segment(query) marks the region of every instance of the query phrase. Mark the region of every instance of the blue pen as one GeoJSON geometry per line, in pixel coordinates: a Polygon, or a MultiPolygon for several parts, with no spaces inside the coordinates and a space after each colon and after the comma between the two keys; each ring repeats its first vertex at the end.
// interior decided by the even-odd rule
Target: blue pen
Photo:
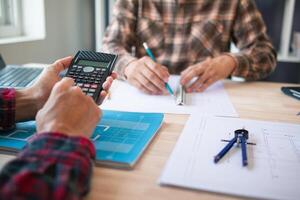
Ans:
{"type": "MultiPolygon", "coordinates": [[[[153,54],[148,46],[146,42],[144,42],[143,45],[145,49],[147,54],[149,55],[152,60],[156,62],[156,60],[153,54]]],[[[165,85],[166,88],[170,94],[174,96],[174,94],[169,84],[166,82],[165,85]]]]}

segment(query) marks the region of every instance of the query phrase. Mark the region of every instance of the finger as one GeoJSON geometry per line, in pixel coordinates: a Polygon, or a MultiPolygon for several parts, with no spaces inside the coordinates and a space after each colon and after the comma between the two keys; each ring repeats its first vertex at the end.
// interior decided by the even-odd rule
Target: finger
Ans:
{"type": "Polygon", "coordinates": [[[101,105],[106,97],[108,93],[106,91],[102,90],[99,95],[97,103],[99,105],[101,105]]]}
{"type": "Polygon", "coordinates": [[[216,79],[212,78],[209,79],[198,88],[196,90],[197,92],[201,92],[205,91],[208,87],[216,81],[216,79]]]}
{"type": "Polygon", "coordinates": [[[56,93],[57,92],[65,91],[71,88],[74,84],[74,80],[72,78],[66,77],[64,78],[60,81],[56,83],[53,89],[56,93]]]}
{"type": "Polygon", "coordinates": [[[163,91],[166,90],[165,87],[165,82],[157,76],[158,75],[154,73],[148,68],[144,68],[146,69],[141,71],[141,72],[145,78],[146,77],[153,85],[157,86],[156,87],[159,91],[163,91]]]}
{"type": "Polygon", "coordinates": [[[165,82],[167,82],[170,75],[167,68],[157,63],[156,63],[153,61],[148,57],[146,57],[144,61],[144,65],[154,73],[162,80],[165,82]]]}
{"type": "Polygon", "coordinates": [[[131,79],[131,83],[135,86],[141,91],[147,94],[151,94],[151,91],[150,91],[143,86],[142,83],[140,83],[137,79],[133,79],[132,81],[131,79]]]}
{"type": "Polygon", "coordinates": [[[117,79],[118,76],[116,72],[113,71],[109,77],[112,77],[114,80],[117,79]]]}
{"type": "Polygon", "coordinates": [[[197,81],[196,81],[187,89],[189,93],[190,92],[197,90],[195,89],[202,87],[203,84],[211,78],[212,78],[210,71],[211,70],[206,70],[203,74],[203,75],[198,78],[197,81]]]}
{"type": "Polygon", "coordinates": [[[113,78],[112,77],[108,77],[104,83],[103,82],[102,88],[107,91],[109,90],[113,82],[113,78]]]}
{"type": "Polygon", "coordinates": [[[162,92],[159,87],[158,89],[147,77],[142,74],[140,74],[136,77],[137,79],[142,85],[142,86],[152,94],[157,94],[162,92]]]}
{"type": "Polygon", "coordinates": [[[211,61],[211,57],[207,57],[205,60],[200,63],[193,65],[189,67],[183,71],[181,73],[181,84],[184,85],[188,84],[192,79],[194,77],[190,77],[191,75],[191,71],[197,71],[194,73],[198,73],[198,76],[202,74],[210,63],[211,61]],[[194,68],[196,69],[193,69],[194,68]]]}
{"type": "Polygon", "coordinates": [[[72,56],[68,56],[68,57],[63,58],[56,61],[50,66],[49,67],[51,68],[58,74],[62,71],[66,69],[70,66],[71,63],[73,58],[72,56]]]}
{"type": "Polygon", "coordinates": [[[202,83],[202,80],[201,82],[200,77],[198,77],[196,81],[188,87],[187,86],[186,90],[188,93],[192,92],[196,89],[200,87],[201,87],[202,83]]]}
{"type": "Polygon", "coordinates": [[[183,85],[187,85],[194,77],[197,77],[204,73],[205,69],[202,65],[197,65],[199,66],[190,67],[185,74],[184,73],[181,77],[180,83],[183,85]]]}

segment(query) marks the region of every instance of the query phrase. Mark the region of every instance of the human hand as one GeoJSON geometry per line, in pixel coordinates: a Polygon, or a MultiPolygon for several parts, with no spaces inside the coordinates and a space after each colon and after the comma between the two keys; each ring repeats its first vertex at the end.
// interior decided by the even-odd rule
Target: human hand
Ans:
{"type": "Polygon", "coordinates": [[[208,58],[204,61],[191,66],[184,70],[181,74],[181,78],[180,83],[186,87],[186,91],[189,92],[201,92],[203,91],[209,86],[215,82],[221,79],[223,79],[227,77],[233,72],[236,67],[236,64],[234,60],[231,56],[227,55],[223,55],[212,59],[208,58]],[[190,83],[193,78],[197,78],[196,79],[193,83],[190,83]]]}
{"type": "MultiPolygon", "coordinates": [[[[68,68],[73,58],[74,57],[68,56],[70,57],[63,58],[56,61],[52,64],[44,69],[36,82],[30,87],[22,90],[18,90],[16,94],[16,121],[32,119],[34,118],[39,109],[41,109],[47,100],[50,94],[53,87],[57,82],[61,80],[59,74],[64,70],[68,68]]],[[[114,79],[116,79],[117,75],[114,71],[111,76],[107,77],[106,81],[103,84],[103,90],[100,94],[99,102],[96,102],[100,104],[103,101],[114,79]]]]}
{"type": "Polygon", "coordinates": [[[97,105],[91,97],[87,96],[82,92],[80,88],[74,85],[73,79],[69,78],[63,78],[60,82],[56,83],[47,101],[41,110],[39,110],[36,116],[37,132],[57,132],[66,134],[70,136],[77,136],[90,137],[96,125],[99,121],[101,116],[101,111],[97,105]]]}
{"type": "Polygon", "coordinates": [[[132,62],[126,67],[124,72],[127,79],[130,84],[136,87],[140,90],[148,94],[153,94],[158,95],[167,93],[167,91],[165,87],[165,82],[167,82],[169,77],[170,76],[167,68],[166,67],[154,62],[150,57],[145,56],[137,60],[132,62]]]}

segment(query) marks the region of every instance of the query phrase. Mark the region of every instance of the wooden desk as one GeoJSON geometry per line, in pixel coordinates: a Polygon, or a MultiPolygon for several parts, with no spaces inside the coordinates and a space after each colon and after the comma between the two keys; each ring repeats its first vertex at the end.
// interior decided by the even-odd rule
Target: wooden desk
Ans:
{"type": "MultiPolygon", "coordinates": [[[[109,199],[182,199],[186,200],[195,199],[239,199],[241,198],[205,192],[171,187],[162,187],[158,185],[158,180],[169,156],[181,132],[189,115],[182,115],[166,114],[164,124],[151,144],[135,167],[133,171],[128,171],[97,167],[94,168],[91,186],[91,191],[87,198],[88,200],[109,199]]],[[[295,115],[300,111],[300,101],[284,95],[280,90],[281,86],[289,84],[269,83],[264,82],[242,83],[236,83],[229,81],[224,81],[225,87],[235,107],[241,118],[275,121],[295,123],[300,124],[300,116],[295,115]]]]}

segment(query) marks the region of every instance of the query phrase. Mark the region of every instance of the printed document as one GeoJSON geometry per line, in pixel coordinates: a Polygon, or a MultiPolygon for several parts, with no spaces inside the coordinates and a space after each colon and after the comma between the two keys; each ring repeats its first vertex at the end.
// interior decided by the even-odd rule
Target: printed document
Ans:
{"type": "Polygon", "coordinates": [[[214,192],[255,198],[274,199],[299,199],[300,193],[300,125],[294,124],[267,122],[231,118],[213,117],[204,117],[198,114],[192,114],[189,119],[168,161],[160,179],[160,184],[177,186],[214,192]],[[221,140],[231,140],[234,136],[234,130],[244,128],[249,131],[248,143],[254,143],[255,145],[247,144],[248,162],[248,167],[242,167],[242,159],[241,148],[235,145],[216,165],[212,158],[228,143],[221,140]]]}

